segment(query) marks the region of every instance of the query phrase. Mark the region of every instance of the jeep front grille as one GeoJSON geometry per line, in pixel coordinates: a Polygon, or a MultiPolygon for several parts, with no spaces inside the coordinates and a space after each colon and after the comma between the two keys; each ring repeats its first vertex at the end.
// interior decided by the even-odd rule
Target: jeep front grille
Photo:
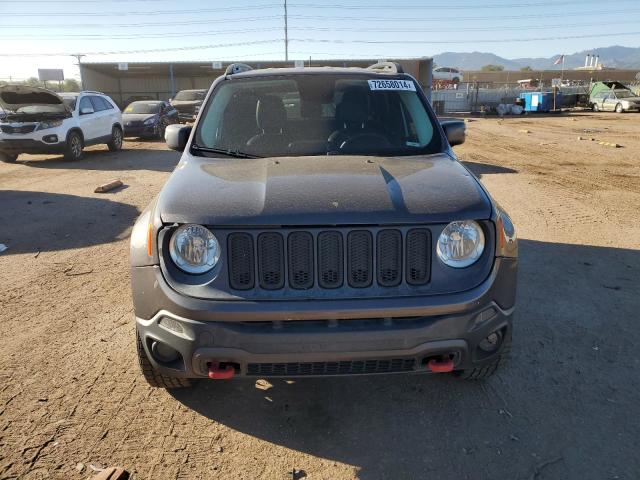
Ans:
{"type": "Polygon", "coordinates": [[[397,287],[403,284],[411,286],[426,285],[430,280],[431,248],[431,236],[428,228],[395,228],[370,230],[355,227],[324,230],[320,229],[294,229],[283,231],[229,232],[227,240],[228,251],[229,285],[234,290],[248,290],[254,288],[265,290],[279,290],[286,287],[296,290],[349,288],[354,289],[365,289],[375,287],[397,287]]]}
{"type": "Polygon", "coordinates": [[[407,372],[414,370],[416,362],[414,358],[395,358],[393,359],[373,359],[367,360],[324,362],[268,363],[249,363],[247,366],[247,375],[254,376],[293,376],[316,375],[343,375],[384,373],[407,372]]]}

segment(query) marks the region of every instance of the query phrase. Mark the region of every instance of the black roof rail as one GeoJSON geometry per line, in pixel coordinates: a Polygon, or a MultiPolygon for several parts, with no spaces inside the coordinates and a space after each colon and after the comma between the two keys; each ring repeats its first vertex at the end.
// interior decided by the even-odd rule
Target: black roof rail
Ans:
{"type": "Polygon", "coordinates": [[[385,61],[383,62],[379,62],[366,68],[369,69],[374,70],[386,73],[405,73],[402,67],[399,63],[393,62],[389,62],[385,61]]]}
{"type": "Polygon", "coordinates": [[[231,75],[240,73],[252,70],[252,69],[253,68],[248,65],[241,63],[235,63],[231,64],[226,68],[225,75],[231,75]]]}

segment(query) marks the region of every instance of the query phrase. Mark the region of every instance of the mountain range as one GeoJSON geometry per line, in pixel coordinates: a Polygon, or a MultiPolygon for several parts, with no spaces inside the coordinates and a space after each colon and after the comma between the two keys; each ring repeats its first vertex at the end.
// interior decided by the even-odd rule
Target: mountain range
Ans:
{"type": "MultiPolygon", "coordinates": [[[[547,58],[539,57],[507,59],[491,53],[481,52],[445,52],[433,56],[434,63],[439,66],[457,67],[463,70],[480,70],[483,66],[491,64],[503,66],[505,70],[517,70],[528,66],[535,70],[560,70],[562,65],[553,65],[562,53],[557,54],[547,58]]],[[[626,69],[640,68],[640,47],[635,48],[619,46],[608,46],[565,55],[564,69],[571,69],[583,66],[587,54],[600,56],[600,63],[607,67],[626,69]]]]}

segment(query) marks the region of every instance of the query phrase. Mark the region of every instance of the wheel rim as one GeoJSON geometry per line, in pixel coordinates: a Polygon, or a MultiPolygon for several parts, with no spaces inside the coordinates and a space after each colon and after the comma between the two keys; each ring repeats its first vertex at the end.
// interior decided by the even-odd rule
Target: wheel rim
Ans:
{"type": "Polygon", "coordinates": [[[122,144],[122,136],[119,129],[115,129],[114,132],[114,145],[118,148],[120,148],[122,144]]]}
{"type": "Polygon", "coordinates": [[[621,113],[622,111],[622,107],[619,103],[616,107],[616,111],[617,113],[621,113]]]}
{"type": "Polygon", "coordinates": [[[81,144],[80,140],[78,136],[74,135],[71,140],[71,151],[73,155],[74,158],[79,158],[80,155],[82,150],[81,144]]]}

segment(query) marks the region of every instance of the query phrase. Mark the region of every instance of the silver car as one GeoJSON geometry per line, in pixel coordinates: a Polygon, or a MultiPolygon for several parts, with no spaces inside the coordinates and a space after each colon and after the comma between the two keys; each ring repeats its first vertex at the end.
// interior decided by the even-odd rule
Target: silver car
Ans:
{"type": "Polygon", "coordinates": [[[629,111],[640,111],[640,97],[636,96],[632,91],[625,89],[614,89],[616,90],[602,91],[597,93],[592,96],[590,100],[593,111],[614,111],[618,113],[629,111]]]}

